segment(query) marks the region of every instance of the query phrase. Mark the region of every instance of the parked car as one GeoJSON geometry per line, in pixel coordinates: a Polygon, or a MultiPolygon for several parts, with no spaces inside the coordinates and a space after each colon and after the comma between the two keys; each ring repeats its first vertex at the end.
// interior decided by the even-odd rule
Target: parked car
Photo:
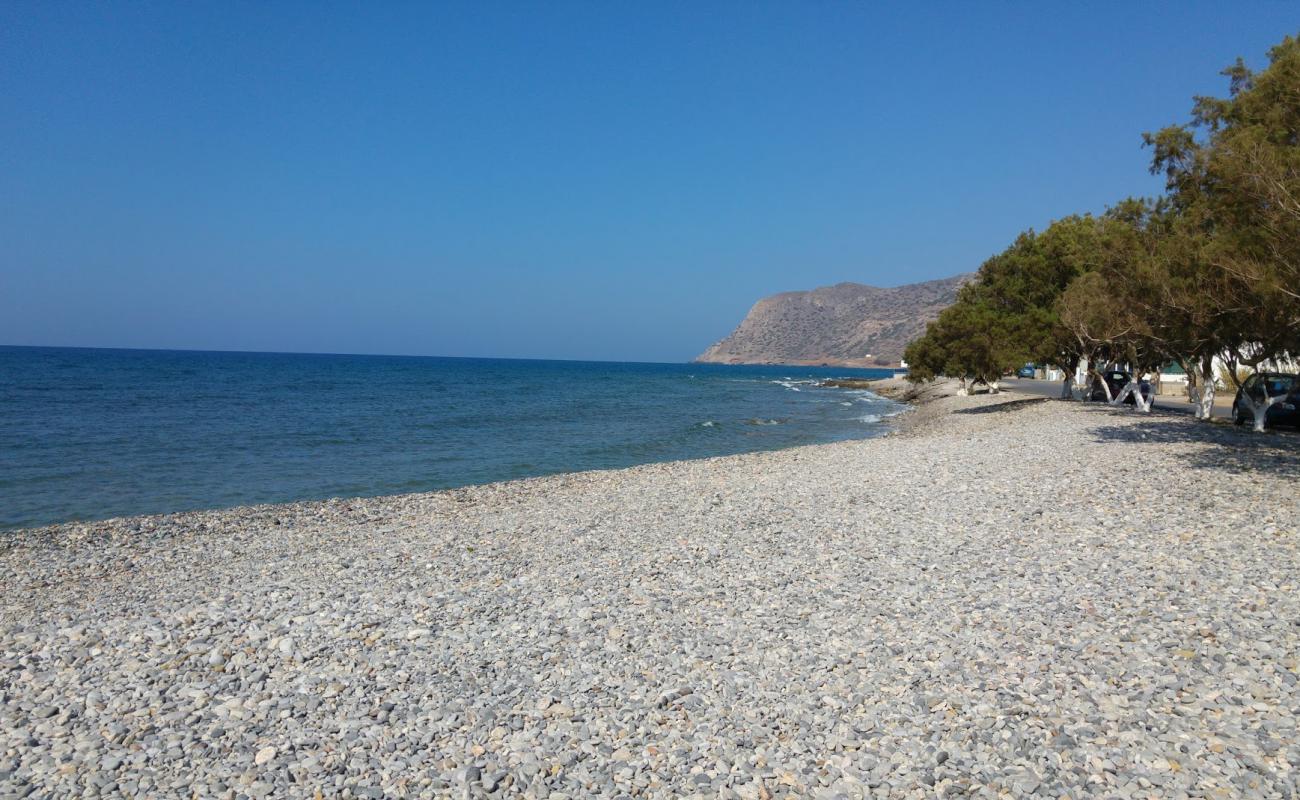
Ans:
{"type": "Polygon", "coordinates": [[[1036,375],[1036,370],[1033,364],[1027,364],[1018,370],[1017,375],[1018,378],[1028,378],[1033,379],[1036,375]]]}
{"type": "Polygon", "coordinates": [[[1271,398],[1285,395],[1284,399],[1271,406],[1266,413],[1264,425],[1294,425],[1300,428],[1300,376],[1293,374],[1271,373],[1257,373],[1249,377],[1238,391],[1234,399],[1232,413],[1234,421],[1240,424],[1253,422],[1254,418],[1249,406],[1244,400],[1243,394],[1249,394],[1256,403],[1262,403],[1265,399],[1264,392],[1271,398]]]}
{"type": "MultiPolygon", "coordinates": [[[[1101,382],[1103,378],[1110,390],[1110,398],[1117,397],[1132,378],[1131,373],[1121,370],[1108,370],[1101,373],[1101,378],[1094,378],[1089,398],[1094,401],[1104,401],[1108,399],[1106,391],[1101,382]]],[[[1142,395],[1144,402],[1149,401],[1152,408],[1155,404],[1152,395],[1153,389],[1148,380],[1140,379],[1138,386],[1138,390],[1142,395]]],[[[1131,395],[1124,400],[1128,404],[1135,404],[1135,397],[1131,395]]]]}

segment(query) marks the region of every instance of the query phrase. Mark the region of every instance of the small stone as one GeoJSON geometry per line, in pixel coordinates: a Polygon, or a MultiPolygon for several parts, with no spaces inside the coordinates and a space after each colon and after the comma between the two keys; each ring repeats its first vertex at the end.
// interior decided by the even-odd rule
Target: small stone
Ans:
{"type": "Polygon", "coordinates": [[[463,785],[473,783],[479,781],[481,777],[481,771],[478,766],[468,765],[458,772],[457,779],[457,783],[463,785]]]}

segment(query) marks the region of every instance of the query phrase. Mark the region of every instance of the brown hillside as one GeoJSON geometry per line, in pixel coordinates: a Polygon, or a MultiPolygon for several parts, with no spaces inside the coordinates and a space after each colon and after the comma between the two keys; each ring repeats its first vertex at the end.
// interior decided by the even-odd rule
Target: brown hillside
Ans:
{"type": "Polygon", "coordinates": [[[695,361],[710,363],[832,364],[842,366],[897,365],[907,344],[923,332],[926,324],[954,301],[959,288],[974,278],[973,272],[944,279],[883,289],[851,282],[818,289],[777,294],[758,301],[733,333],[701,354],[695,361]]]}

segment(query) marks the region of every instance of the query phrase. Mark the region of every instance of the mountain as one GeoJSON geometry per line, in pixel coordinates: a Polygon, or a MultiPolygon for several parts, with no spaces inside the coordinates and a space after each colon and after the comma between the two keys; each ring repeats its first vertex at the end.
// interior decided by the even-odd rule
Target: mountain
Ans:
{"type": "Polygon", "coordinates": [[[907,344],[922,334],[926,325],[955,300],[958,289],[975,277],[973,272],[944,279],[889,288],[847,283],[812,290],[781,293],[759,300],[737,328],[728,336],[697,357],[696,362],[738,364],[757,363],[848,366],[853,367],[897,365],[907,344]]]}

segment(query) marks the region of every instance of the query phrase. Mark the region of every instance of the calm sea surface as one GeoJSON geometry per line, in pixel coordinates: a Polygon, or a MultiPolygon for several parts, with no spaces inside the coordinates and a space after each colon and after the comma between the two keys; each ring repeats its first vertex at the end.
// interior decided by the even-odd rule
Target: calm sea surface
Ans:
{"type": "Polygon", "coordinates": [[[867,437],[883,432],[880,420],[903,408],[866,392],[820,388],[815,381],[830,376],[881,377],[881,370],[323,355],[0,347],[0,528],[247,504],[424,491],[535,475],[729,454],[867,437]]]}

